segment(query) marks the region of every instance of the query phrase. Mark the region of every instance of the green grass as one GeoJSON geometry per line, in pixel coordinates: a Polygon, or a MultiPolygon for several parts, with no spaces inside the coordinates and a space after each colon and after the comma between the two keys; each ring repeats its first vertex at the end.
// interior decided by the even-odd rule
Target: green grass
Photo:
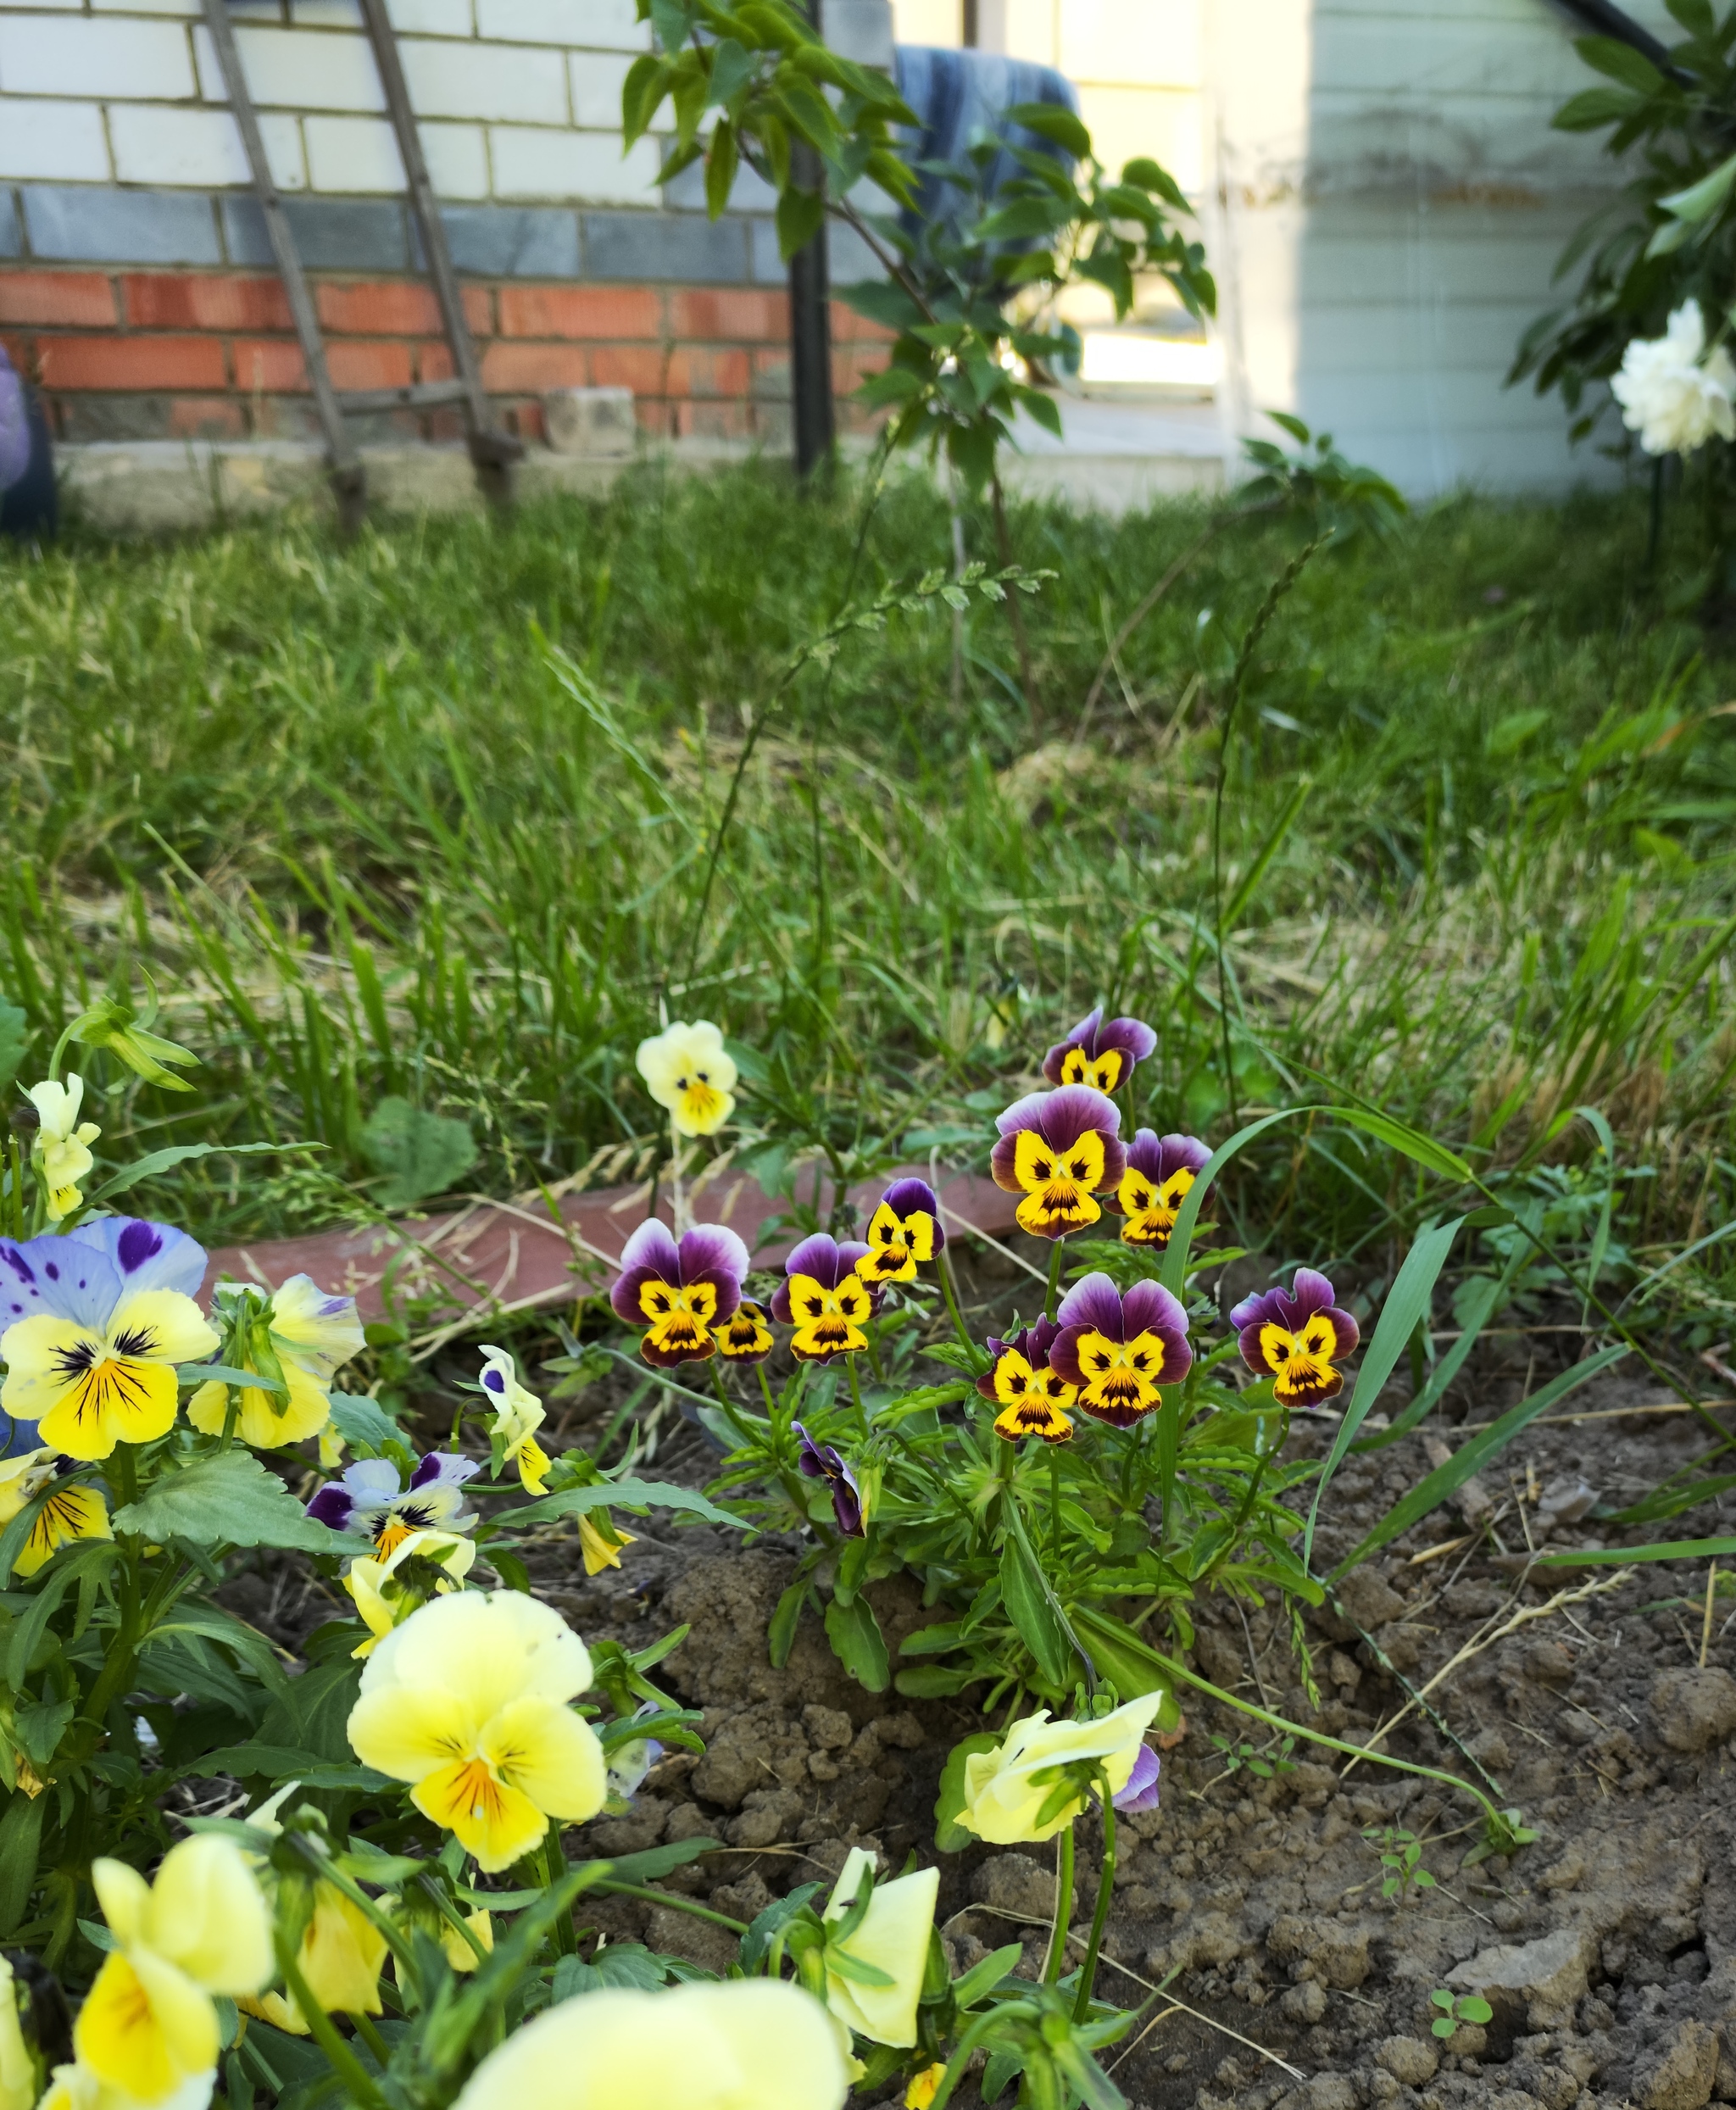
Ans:
{"type": "MultiPolygon", "coordinates": [[[[955,704],[948,610],[895,615],[777,694],[789,653],[836,613],[850,576],[862,493],[803,499],[769,466],[692,482],[647,472],[607,501],[370,531],[347,550],[312,525],[263,526],[159,548],[75,541],[44,560],[0,556],[0,988],[29,1010],[37,1061],[91,990],[157,976],[172,1030],[205,1058],[195,1097],[175,1098],[103,1070],[104,1151],[202,1138],[310,1139],[326,1150],[262,1174],[219,1157],[141,1191],[209,1239],[264,1236],[331,1220],[371,1175],[360,1130],[380,1097],[396,1091],[470,1123],[482,1155],[472,1181],[500,1193],[575,1173],[621,1177],[658,1135],[631,1055],[658,1014],[715,1016],[771,1066],[746,1112],[837,1149],[983,1122],[1061,1027],[1103,996],[1159,1027],[1160,1056],[1140,1073],[1141,1118],[1221,1134],[1230,1115],[1218,1016],[1210,834],[1226,680],[1242,632],[1305,530],[1250,524],[1209,548],[1135,637],[1088,723],[1081,708],[1109,635],[1203,521],[1181,504],[1116,523],[1032,505],[1013,518],[1019,561],[1056,574],[1025,606],[1038,694],[1021,697],[1006,613],[973,604],[955,704]],[[699,885],[747,723],[770,709],[700,927],[699,885]]],[[[1308,568],[1257,652],[1226,766],[1225,894],[1233,900],[1263,847],[1270,861],[1235,915],[1226,963],[1238,1108],[1310,1096],[1314,1070],[1417,1124],[1521,1168],[1589,1143],[1550,1137],[1554,1116],[1583,1102],[1605,1109],[1628,1157],[1655,1171],[1631,1191],[1628,1237],[1658,1247],[1705,1233],[1732,1215],[1731,1002],[1736,735],[1722,670],[1644,577],[1641,508],[1589,499],[1563,507],[1444,504],[1391,542],[1329,548],[1308,568]]],[[[1236,1205],[1272,1204],[1285,1255],[1345,1254],[1414,1219],[1426,1199],[1387,1153],[1337,1132],[1256,1156],[1236,1205]]],[[[889,489],[865,539],[856,599],[947,561],[948,518],[932,487],[914,477],[889,489]]],[[[1672,1280],[1727,1295],[1717,1246],[1672,1280]]]]}

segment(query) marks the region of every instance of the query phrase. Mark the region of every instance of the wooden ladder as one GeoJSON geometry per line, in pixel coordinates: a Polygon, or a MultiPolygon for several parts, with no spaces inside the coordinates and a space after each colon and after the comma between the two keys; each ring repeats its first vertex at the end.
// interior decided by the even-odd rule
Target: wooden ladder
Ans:
{"type": "Polygon", "coordinates": [[[394,388],[338,392],[332,384],[316,309],[281,199],[270,171],[255,108],[246,81],[226,0],[203,0],[203,10],[234,114],[314,397],[342,532],[349,535],[359,526],[366,504],[364,470],[345,420],[348,415],[399,408],[424,409],[455,403],[463,408],[468,448],[481,490],[494,503],[510,498],[510,465],[523,455],[523,443],[494,423],[463,305],[461,292],[425,161],[387,0],[359,0],[409,186],[409,197],[453,359],[455,378],[394,388]]]}

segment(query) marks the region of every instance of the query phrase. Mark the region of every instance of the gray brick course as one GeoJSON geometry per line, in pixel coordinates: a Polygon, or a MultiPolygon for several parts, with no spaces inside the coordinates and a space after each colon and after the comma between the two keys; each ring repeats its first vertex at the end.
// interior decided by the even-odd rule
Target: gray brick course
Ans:
{"type": "Polygon", "coordinates": [[[0,190],[0,259],[20,257],[23,252],[22,229],[14,192],[8,187],[0,190]]]}
{"type": "MultiPolygon", "coordinates": [[[[453,261],[458,270],[479,276],[576,279],[581,276],[577,215],[568,209],[478,207],[442,208],[442,217],[453,261]]],[[[414,229],[416,269],[425,268],[414,229]]]]}
{"type": "Polygon", "coordinates": [[[218,264],[224,261],[209,198],[195,194],[136,192],[92,185],[23,187],[22,198],[31,253],[42,260],[138,263],[160,264],[218,264]]]}
{"type": "Polygon", "coordinates": [[[748,223],[733,216],[713,222],[701,216],[676,213],[626,212],[583,214],[587,278],[603,281],[750,283],[748,223]]]}
{"type": "MultiPolygon", "coordinates": [[[[310,269],[405,271],[409,260],[404,209],[393,200],[322,200],[303,198],[285,200],[285,211],[303,262],[310,269]]],[[[275,263],[261,209],[254,198],[226,195],[220,203],[225,243],[231,263],[269,269],[275,263]]]]}

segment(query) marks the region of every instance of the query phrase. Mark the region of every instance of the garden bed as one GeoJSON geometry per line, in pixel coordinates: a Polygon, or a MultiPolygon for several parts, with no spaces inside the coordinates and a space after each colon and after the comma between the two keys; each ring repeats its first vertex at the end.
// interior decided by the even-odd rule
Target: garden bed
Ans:
{"type": "MultiPolygon", "coordinates": [[[[1394,1755],[1494,1784],[1538,1836],[1511,1859],[1463,1862],[1482,1834],[1471,1804],[1426,1781],[1298,1741],[1288,1754],[1274,1733],[1227,1708],[1189,1695],[1183,1732],[1166,1755],[1161,1810],[1125,1818],[1101,1993],[1146,2012],[1128,2043],[1104,2055],[1135,2110],[1496,2104],[1503,2110],[1632,2104],[1661,2110],[1736,2097],[1736,1936],[1735,1644],[1728,1597],[1717,1594],[1702,1671],[1704,1565],[1541,1571],[1525,1555],[1602,1543],[1591,1523],[1548,1520],[1578,1483],[1616,1502],[1653,1488],[1703,1447],[1691,1415],[1655,1412],[1655,1385],[1614,1374],[1575,1394],[1573,1417],[1533,1424],[1460,1514],[1441,1510],[1348,1578],[1339,1599],[1352,1623],[1323,1610],[1306,1622],[1321,1705],[1303,1692],[1283,1611],[1202,1601],[1191,1664],[1217,1685],[1318,1733],[1363,1742],[1405,1700],[1382,1659],[1418,1687],[1458,1652],[1559,1594],[1600,1587],[1492,1640],[1432,1695],[1457,1745],[1412,1717],[1391,1740],[1394,1755]],[[1397,1900],[1382,1897],[1383,1832],[1417,1836],[1427,1876],[1397,1900]],[[1438,2040],[1436,1991],[1485,1997],[1492,2018],[1438,2040]]],[[[768,1662],[765,1627],[794,1567],[794,1540],[763,1539],[744,1550],[716,1527],[676,1529],[662,1516],[641,1523],[620,1567],[587,1578],[570,1535],[531,1556],[532,1587],[586,1635],[641,1646],[675,1625],[691,1629],[659,1676],[704,1716],[704,1756],[666,1756],[623,1817],[598,1819],[568,1841],[577,1853],[621,1855],[703,1835],[722,1841],[660,1887],[738,1922],[800,1883],[826,1880],[861,1843],[895,1873],[911,1855],[943,1870],[938,1919],[955,1973],[1015,1940],[1027,1974],[1040,1970],[1055,1880],[1049,1850],[980,1848],[937,1857],[933,1806],[947,1751],[983,1723],[970,1704],[867,1692],[847,1675],[810,1616],[782,1670],[768,1662]]],[[[1316,1565],[1328,1566],[1430,1468],[1427,1448],[1536,1389],[1571,1331],[1498,1336],[1426,1429],[1340,1471],[1323,1501],[1316,1565]]],[[[598,1932],[721,1970],[734,1959],[735,1937],[676,1905],[597,1900],[583,1917],[598,1932]]],[[[230,1603],[288,1644],[332,1610],[293,1559],[231,1586],[230,1603]]],[[[698,1427],[666,1419],[657,1441],[659,1476],[698,1484],[717,1461],[698,1427]]],[[[890,1649],[929,1617],[904,1577],[871,1592],[890,1649]]],[[[1099,1836],[1093,1819],[1081,1823],[1077,1912],[1088,1918],[1099,1836]]],[[[608,1381],[585,1395],[570,1434],[602,1422],[617,1402],[608,1381]]]]}

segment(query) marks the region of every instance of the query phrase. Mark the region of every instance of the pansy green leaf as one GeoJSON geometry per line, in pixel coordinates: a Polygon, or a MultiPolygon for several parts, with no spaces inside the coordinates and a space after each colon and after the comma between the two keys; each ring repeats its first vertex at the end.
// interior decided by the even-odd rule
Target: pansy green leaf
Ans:
{"type": "Polygon", "coordinates": [[[719,1507],[698,1491],[672,1484],[631,1478],[615,1482],[604,1481],[555,1492],[511,1513],[514,1528],[583,1513],[606,1504],[640,1512],[652,1507],[688,1511],[709,1522],[743,1529],[750,1528],[742,1519],[719,1507]]]}
{"type": "Polygon", "coordinates": [[[334,1554],[355,1551],[355,1543],[309,1517],[284,1484],[248,1451],[236,1448],[198,1461],[184,1469],[164,1473],[138,1500],[117,1511],[113,1520],[114,1531],[159,1543],[175,1538],[207,1545],[222,1542],[238,1546],[270,1546],[334,1554]]]}

